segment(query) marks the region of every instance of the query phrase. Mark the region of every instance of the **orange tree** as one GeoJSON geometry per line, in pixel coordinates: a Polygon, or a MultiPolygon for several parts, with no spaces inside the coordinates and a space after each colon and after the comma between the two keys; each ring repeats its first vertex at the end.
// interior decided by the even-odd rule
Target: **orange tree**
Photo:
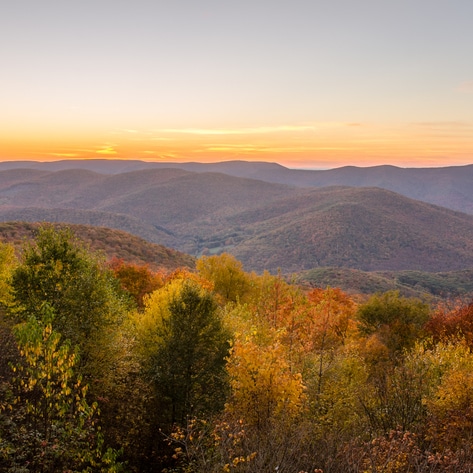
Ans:
{"type": "Polygon", "coordinates": [[[114,258],[109,262],[109,266],[113,272],[115,276],[120,282],[122,289],[129,293],[140,309],[144,309],[144,298],[155,290],[163,286],[163,277],[161,274],[153,272],[147,265],[139,265],[132,263],[127,263],[120,259],[114,258]]]}

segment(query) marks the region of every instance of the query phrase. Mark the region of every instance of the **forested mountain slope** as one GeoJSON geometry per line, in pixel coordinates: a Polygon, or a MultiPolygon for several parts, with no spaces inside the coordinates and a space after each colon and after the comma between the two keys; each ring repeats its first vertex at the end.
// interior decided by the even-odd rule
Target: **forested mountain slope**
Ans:
{"type": "MultiPolygon", "coordinates": [[[[142,239],[122,231],[103,227],[73,224],[60,224],[56,226],[70,228],[74,235],[92,251],[102,255],[108,260],[115,258],[121,259],[125,262],[148,266],[153,269],[159,269],[172,270],[184,267],[191,268],[195,267],[195,259],[188,255],[142,239]]],[[[0,240],[4,243],[12,243],[19,252],[25,243],[33,239],[42,224],[38,223],[14,222],[0,223],[0,240]]]]}
{"type": "Polygon", "coordinates": [[[327,187],[305,188],[236,177],[221,173],[200,173],[167,168],[145,170],[116,174],[101,174],[87,170],[72,169],[53,172],[41,170],[9,170],[0,172],[0,220],[57,221],[105,226],[124,230],[195,256],[226,251],[232,253],[243,262],[248,270],[293,272],[324,266],[336,266],[367,270],[403,270],[446,271],[473,268],[473,216],[414,200],[380,188],[327,187]]]}
{"type": "Polygon", "coordinates": [[[297,271],[322,266],[336,266],[367,270],[390,270],[413,269],[428,271],[443,271],[473,267],[473,217],[409,199],[386,190],[373,188],[331,188],[313,190],[305,196],[285,200],[279,208],[274,205],[235,216],[232,222],[247,229],[248,238],[234,249],[235,256],[253,267],[274,270],[282,266],[287,271],[297,271]]]}
{"type": "Polygon", "coordinates": [[[328,267],[321,267],[299,273],[296,279],[298,283],[305,287],[317,287],[321,288],[336,287],[350,294],[371,294],[392,291],[398,291],[405,297],[416,297],[429,300],[462,298],[467,301],[471,300],[473,293],[473,269],[447,272],[423,272],[410,270],[404,271],[375,271],[369,272],[346,268],[328,267]]]}

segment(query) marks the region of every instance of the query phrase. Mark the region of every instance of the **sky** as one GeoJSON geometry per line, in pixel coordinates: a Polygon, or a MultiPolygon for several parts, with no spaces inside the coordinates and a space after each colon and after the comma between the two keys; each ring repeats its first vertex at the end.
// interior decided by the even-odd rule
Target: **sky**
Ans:
{"type": "Polygon", "coordinates": [[[473,164],[473,0],[37,0],[5,0],[0,17],[0,157],[1,161],[113,158],[172,162],[245,160],[278,162],[284,166],[323,169],[347,165],[364,166],[388,164],[404,167],[423,167],[473,164]]]}

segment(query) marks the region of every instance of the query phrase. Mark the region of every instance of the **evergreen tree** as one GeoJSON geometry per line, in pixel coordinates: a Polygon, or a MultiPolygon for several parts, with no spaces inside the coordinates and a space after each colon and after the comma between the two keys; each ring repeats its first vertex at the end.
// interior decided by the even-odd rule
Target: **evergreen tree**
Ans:
{"type": "Polygon", "coordinates": [[[230,345],[229,341],[230,337],[217,312],[217,307],[211,295],[200,288],[197,284],[186,281],[179,292],[172,297],[168,304],[168,315],[162,318],[157,328],[159,342],[152,360],[152,373],[158,395],[165,407],[166,423],[183,423],[187,416],[206,414],[220,410],[223,406],[228,388],[228,382],[225,367],[230,345]]]}

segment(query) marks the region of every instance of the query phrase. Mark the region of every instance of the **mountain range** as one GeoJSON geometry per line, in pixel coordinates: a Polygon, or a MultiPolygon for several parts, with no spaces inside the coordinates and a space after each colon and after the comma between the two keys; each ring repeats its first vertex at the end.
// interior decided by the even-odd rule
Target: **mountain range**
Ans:
{"type": "Polygon", "coordinates": [[[172,168],[195,172],[217,172],[234,176],[261,180],[269,182],[301,187],[319,187],[338,186],[361,187],[380,187],[419,200],[467,213],[473,214],[473,165],[432,168],[403,168],[387,165],[368,167],[347,166],[326,170],[291,169],[275,163],[262,162],[230,161],[215,163],[184,163],[148,162],[137,160],[63,160],[51,162],[23,161],[0,162],[0,171],[21,168],[55,171],[75,169],[83,169],[105,174],[118,174],[142,170],[172,168]]]}
{"type": "Polygon", "coordinates": [[[473,216],[467,213],[470,204],[473,213],[473,167],[412,170],[388,167],[364,168],[344,168],[328,171],[295,171],[270,163],[229,162],[210,165],[191,163],[184,165],[127,161],[100,161],[81,161],[0,163],[0,221],[49,221],[88,224],[124,230],[153,242],[196,256],[228,251],[241,260],[247,270],[291,273],[326,266],[343,267],[366,271],[389,270],[449,271],[473,268],[473,216]],[[456,202],[463,212],[426,202],[425,196],[457,196],[456,202]],[[388,187],[394,182],[408,190],[404,193],[394,192],[388,187]],[[417,199],[406,196],[408,192],[424,196],[417,199]],[[405,181],[400,177],[407,171],[405,181]]]}

